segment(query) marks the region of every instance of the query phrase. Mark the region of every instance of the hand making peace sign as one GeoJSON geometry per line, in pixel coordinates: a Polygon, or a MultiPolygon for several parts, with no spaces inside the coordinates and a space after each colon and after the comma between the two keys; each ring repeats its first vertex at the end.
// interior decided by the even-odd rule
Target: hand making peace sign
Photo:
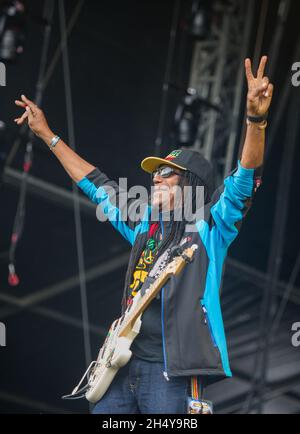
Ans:
{"type": "Polygon", "coordinates": [[[25,111],[20,118],[13,119],[17,125],[21,125],[27,120],[30,128],[38,137],[42,137],[51,134],[51,132],[44,114],[42,110],[32,101],[28,99],[25,95],[21,95],[21,100],[16,100],[15,103],[18,106],[25,109],[25,111]]]}
{"type": "Polygon", "coordinates": [[[271,103],[272,99],[274,86],[269,82],[269,78],[266,76],[264,76],[265,67],[267,62],[267,56],[262,56],[259,67],[257,73],[257,77],[254,77],[252,70],[251,61],[248,57],[245,61],[245,70],[248,84],[247,107],[247,115],[250,116],[259,117],[263,116],[267,113],[271,103]]]}

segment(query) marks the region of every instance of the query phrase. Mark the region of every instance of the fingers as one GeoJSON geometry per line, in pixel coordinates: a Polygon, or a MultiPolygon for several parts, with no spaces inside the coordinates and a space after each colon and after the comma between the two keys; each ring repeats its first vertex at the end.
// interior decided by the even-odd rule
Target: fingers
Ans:
{"type": "Polygon", "coordinates": [[[245,61],[245,71],[248,82],[249,81],[253,80],[254,78],[252,71],[252,66],[251,61],[248,57],[245,61]]]}
{"type": "Polygon", "coordinates": [[[24,95],[21,95],[22,102],[21,100],[15,100],[15,104],[20,107],[25,108],[25,111],[21,117],[19,118],[13,119],[15,120],[13,121],[17,123],[17,125],[22,125],[27,118],[28,122],[33,121],[34,117],[38,114],[39,110],[36,104],[35,104],[24,95]]]}
{"type": "Polygon", "coordinates": [[[253,89],[248,94],[249,101],[250,100],[255,100],[255,98],[259,98],[262,97],[265,99],[269,99],[271,100],[273,96],[274,86],[273,84],[269,83],[268,84],[267,88],[262,86],[261,88],[253,89]]]}
{"type": "Polygon", "coordinates": [[[18,123],[16,124],[18,125],[22,125],[25,120],[28,116],[28,112],[26,110],[23,115],[19,118],[14,119],[14,122],[18,123]]]}
{"type": "Polygon", "coordinates": [[[260,84],[252,87],[251,92],[252,93],[254,97],[256,97],[260,95],[266,96],[269,84],[269,78],[267,77],[265,77],[261,80],[260,84]]]}
{"type": "MultiPolygon", "coordinates": [[[[250,59],[248,58],[246,59],[245,60],[245,69],[246,75],[248,82],[255,79],[255,78],[252,71],[252,63],[250,59]]],[[[268,58],[267,56],[262,56],[257,73],[257,79],[263,79],[264,73],[268,58]]]]}
{"type": "Polygon", "coordinates": [[[17,123],[17,125],[22,125],[27,118],[29,120],[27,121],[32,121],[34,117],[34,115],[32,109],[26,104],[19,101],[21,103],[17,105],[25,104],[24,105],[26,110],[20,118],[13,119],[15,120],[13,121],[17,123]]]}
{"type": "Polygon", "coordinates": [[[267,56],[263,56],[261,59],[257,74],[257,78],[262,79],[264,75],[265,67],[268,59],[267,56]]]}
{"type": "Polygon", "coordinates": [[[33,111],[29,105],[27,105],[26,108],[26,112],[28,116],[28,120],[31,121],[33,120],[34,116],[35,115],[33,111]]]}
{"type": "Polygon", "coordinates": [[[270,99],[272,98],[274,89],[274,85],[270,83],[271,84],[269,84],[264,96],[270,99]]]}
{"type": "Polygon", "coordinates": [[[265,96],[265,94],[269,85],[269,79],[268,77],[264,77],[261,81],[260,85],[257,86],[255,90],[255,93],[258,97],[259,94],[261,94],[265,96]]]}
{"type": "Polygon", "coordinates": [[[26,107],[26,103],[22,101],[18,100],[15,100],[15,104],[20,107],[25,108],[26,107]]]}
{"type": "Polygon", "coordinates": [[[22,101],[18,100],[15,100],[15,104],[18,106],[27,109],[28,107],[30,112],[34,117],[37,113],[38,109],[37,105],[30,100],[24,95],[21,95],[22,101]]]}
{"type": "Polygon", "coordinates": [[[261,94],[261,92],[264,97],[269,97],[269,93],[272,92],[273,92],[273,86],[274,85],[270,84],[269,79],[268,77],[264,77],[263,80],[263,82],[261,86],[257,88],[257,94],[261,94]]]}
{"type": "Polygon", "coordinates": [[[264,96],[266,96],[267,91],[269,84],[269,79],[268,77],[264,77],[262,80],[263,84],[262,82],[261,91],[262,91],[264,96]]]}
{"type": "Polygon", "coordinates": [[[27,108],[27,104],[25,101],[26,100],[30,102],[31,104],[31,101],[27,99],[23,94],[21,97],[23,100],[24,101],[17,100],[15,100],[15,104],[20,107],[25,108],[26,110],[21,117],[14,119],[14,122],[18,125],[22,125],[24,122],[29,116],[30,110],[28,106],[27,108]],[[28,111],[27,109],[28,107],[28,111]]]}
{"type": "Polygon", "coordinates": [[[29,106],[32,111],[34,111],[34,110],[36,107],[36,105],[24,95],[21,95],[22,101],[28,106],[29,106]]]}

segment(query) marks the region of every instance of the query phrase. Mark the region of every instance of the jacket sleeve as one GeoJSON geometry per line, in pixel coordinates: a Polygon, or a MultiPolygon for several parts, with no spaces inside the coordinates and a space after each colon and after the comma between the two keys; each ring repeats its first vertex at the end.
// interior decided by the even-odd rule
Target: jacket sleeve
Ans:
{"type": "Polygon", "coordinates": [[[228,247],[238,235],[241,225],[243,219],[251,207],[254,194],[261,183],[261,167],[256,169],[247,169],[242,166],[239,159],[238,165],[224,181],[223,185],[214,192],[212,199],[213,204],[210,209],[211,216],[217,232],[219,241],[222,243],[223,247],[228,247]]]}
{"type": "Polygon", "coordinates": [[[100,220],[104,219],[108,219],[115,228],[121,233],[123,237],[133,245],[138,233],[145,231],[148,227],[148,218],[149,208],[147,203],[142,203],[135,199],[128,199],[127,189],[121,190],[116,182],[111,180],[102,172],[97,167],[77,183],[78,187],[90,198],[90,200],[100,206],[100,210],[97,209],[97,216],[99,220],[98,212],[100,211],[100,220]],[[144,215],[140,219],[139,215],[144,215]]]}

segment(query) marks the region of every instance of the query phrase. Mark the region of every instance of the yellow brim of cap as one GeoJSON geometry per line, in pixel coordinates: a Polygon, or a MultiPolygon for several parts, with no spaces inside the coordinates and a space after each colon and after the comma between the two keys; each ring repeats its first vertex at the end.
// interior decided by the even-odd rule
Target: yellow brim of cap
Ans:
{"type": "Polygon", "coordinates": [[[171,167],[177,168],[181,170],[185,170],[187,169],[170,161],[162,158],[154,157],[147,157],[141,162],[141,166],[143,170],[149,173],[151,173],[155,170],[161,165],[167,165],[171,167]]]}

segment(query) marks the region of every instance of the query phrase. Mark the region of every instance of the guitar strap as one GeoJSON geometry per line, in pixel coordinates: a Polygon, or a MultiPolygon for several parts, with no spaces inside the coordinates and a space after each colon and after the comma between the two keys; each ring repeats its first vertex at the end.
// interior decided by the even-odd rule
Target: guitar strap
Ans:
{"type": "Polygon", "coordinates": [[[154,278],[152,279],[149,278],[149,273],[156,261],[156,257],[160,243],[159,237],[160,233],[159,228],[159,223],[151,223],[148,233],[146,245],[144,249],[141,254],[138,265],[144,256],[143,266],[145,266],[144,271],[147,271],[146,281],[141,284],[139,288],[134,287],[129,295],[127,299],[127,305],[131,304],[135,296],[140,289],[143,297],[145,290],[151,282],[148,280],[155,280],[154,278]],[[150,260],[146,258],[152,258],[150,260]]]}
{"type": "Polygon", "coordinates": [[[191,395],[193,399],[197,399],[198,400],[200,396],[200,399],[203,399],[204,393],[204,386],[202,382],[201,381],[200,377],[194,376],[192,376],[191,379],[191,395]]]}
{"type": "Polygon", "coordinates": [[[205,380],[198,376],[191,376],[191,395],[188,399],[187,408],[187,414],[213,414],[213,406],[211,401],[204,400],[205,380]]]}

